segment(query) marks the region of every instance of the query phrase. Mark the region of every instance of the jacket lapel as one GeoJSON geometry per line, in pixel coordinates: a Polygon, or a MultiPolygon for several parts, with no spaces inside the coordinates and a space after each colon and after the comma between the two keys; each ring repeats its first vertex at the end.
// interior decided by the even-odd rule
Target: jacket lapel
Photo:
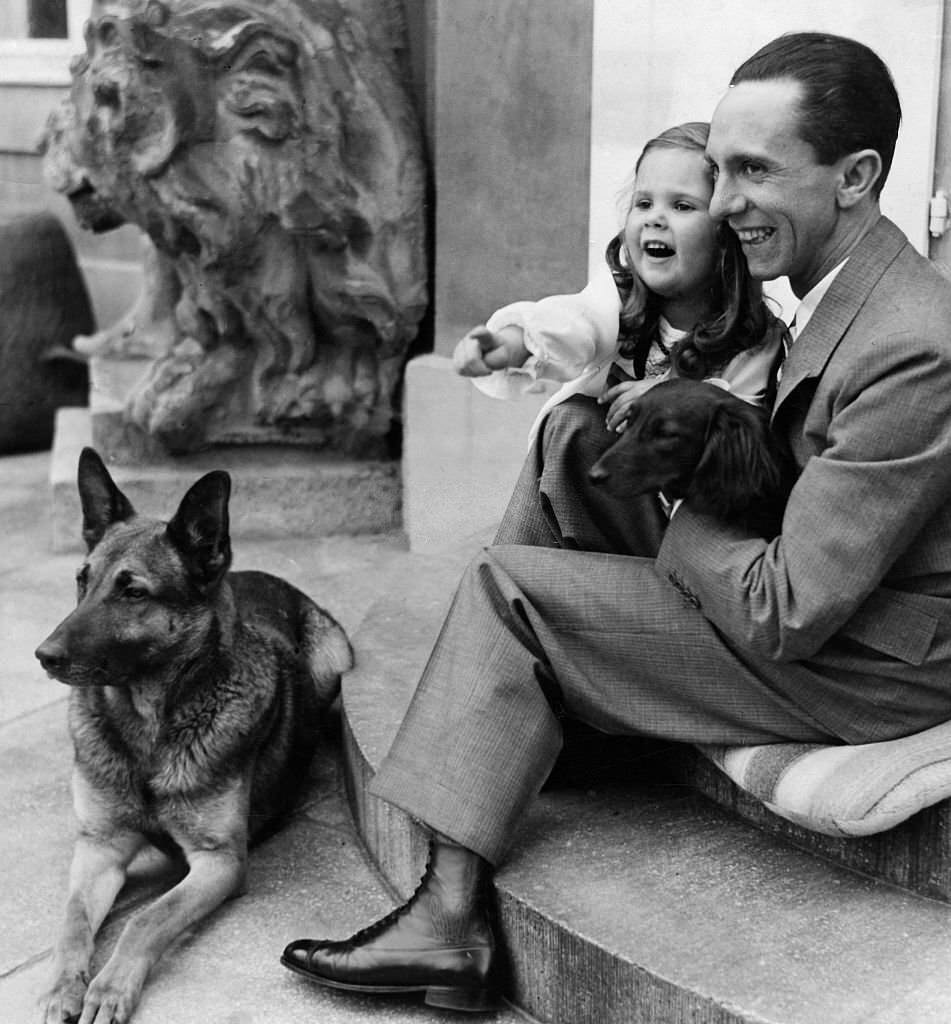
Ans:
{"type": "Polygon", "coordinates": [[[853,320],[888,267],[907,243],[905,236],[892,222],[883,216],[859,243],[819,304],[806,326],[796,339],[784,364],[773,410],[773,418],[784,401],[804,379],[818,377],[853,320]]]}

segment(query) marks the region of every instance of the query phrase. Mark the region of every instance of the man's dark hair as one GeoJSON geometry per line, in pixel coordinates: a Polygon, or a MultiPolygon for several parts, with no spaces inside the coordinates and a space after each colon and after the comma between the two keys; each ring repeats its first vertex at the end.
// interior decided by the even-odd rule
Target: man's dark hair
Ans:
{"type": "Polygon", "coordinates": [[[901,118],[900,103],[892,77],[886,65],[870,48],[852,39],[824,33],[805,32],[784,34],[763,47],[736,70],[730,84],[788,78],[797,81],[804,88],[799,113],[799,130],[802,139],[812,146],[820,163],[828,165],[849,153],[864,149],[875,149],[882,159],[882,173],[875,186],[875,194],[879,194],[890,171],[901,118]]]}

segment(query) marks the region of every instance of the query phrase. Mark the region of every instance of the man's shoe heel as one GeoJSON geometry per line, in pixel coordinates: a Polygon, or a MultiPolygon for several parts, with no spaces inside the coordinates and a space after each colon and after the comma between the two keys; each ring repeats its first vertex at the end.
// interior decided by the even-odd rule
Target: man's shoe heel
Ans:
{"type": "Polygon", "coordinates": [[[461,1011],[477,1012],[495,1009],[498,1005],[498,1001],[491,992],[483,988],[469,988],[438,986],[431,986],[426,990],[424,1002],[430,1006],[461,1011]]]}

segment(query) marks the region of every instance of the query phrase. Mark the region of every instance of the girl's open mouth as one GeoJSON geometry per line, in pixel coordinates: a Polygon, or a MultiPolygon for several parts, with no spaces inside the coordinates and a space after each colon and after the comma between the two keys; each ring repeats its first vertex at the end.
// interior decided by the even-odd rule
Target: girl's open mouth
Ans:
{"type": "Polygon", "coordinates": [[[646,255],[656,258],[667,258],[675,255],[675,250],[665,243],[657,241],[649,241],[644,244],[643,249],[646,255]]]}

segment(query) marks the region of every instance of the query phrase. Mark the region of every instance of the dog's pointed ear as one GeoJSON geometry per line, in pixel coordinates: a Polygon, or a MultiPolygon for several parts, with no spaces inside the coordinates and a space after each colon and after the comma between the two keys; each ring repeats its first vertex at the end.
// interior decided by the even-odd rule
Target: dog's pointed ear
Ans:
{"type": "Polygon", "coordinates": [[[90,447],[84,447],[79,458],[77,480],[83,515],[82,534],[87,546],[87,551],[91,551],[100,541],[106,530],[114,523],[131,519],[135,514],[132,505],[116,485],[98,453],[90,447]]]}
{"type": "Polygon", "coordinates": [[[167,525],[167,535],[181,555],[190,577],[203,591],[213,587],[224,575],[231,563],[231,549],[228,505],[232,480],[226,471],[213,471],[200,478],[185,495],[174,517],[167,525]]]}

